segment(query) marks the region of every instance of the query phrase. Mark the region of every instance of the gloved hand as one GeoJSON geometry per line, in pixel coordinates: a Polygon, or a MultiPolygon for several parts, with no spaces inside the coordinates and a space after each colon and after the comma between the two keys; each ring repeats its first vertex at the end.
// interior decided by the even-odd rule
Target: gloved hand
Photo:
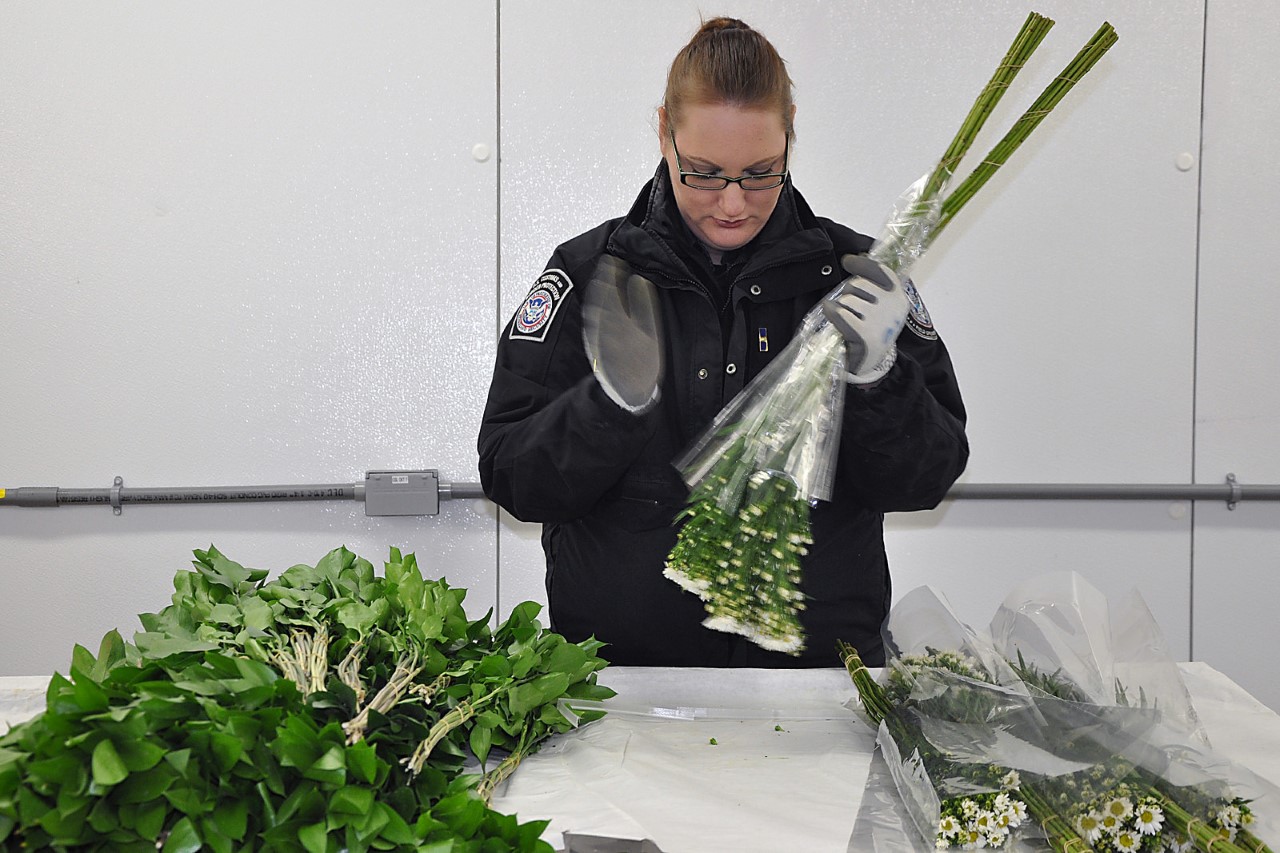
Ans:
{"type": "Polygon", "coordinates": [[[583,310],[584,347],[597,381],[609,397],[624,409],[637,414],[648,411],[657,403],[663,368],[660,309],[656,289],[653,283],[633,273],[626,263],[607,254],[601,258],[585,291],[583,310]]]}
{"type": "Polygon", "coordinates": [[[822,304],[823,313],[845,338],[850,382],[857,384],[869,384],[882,378],[891,368],[896,358],[896,339],[905,321],[910,305],[899,277],[891,270],[866,256],[849,254],[841,257],[841,265],[850,275],[822,304]]]}

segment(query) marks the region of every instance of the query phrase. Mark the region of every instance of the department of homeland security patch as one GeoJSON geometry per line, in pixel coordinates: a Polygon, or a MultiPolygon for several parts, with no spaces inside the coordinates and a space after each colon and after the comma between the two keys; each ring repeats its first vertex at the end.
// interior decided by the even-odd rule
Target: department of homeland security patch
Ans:
{"type": "Polygon", "coordinates": [[[565,297],[572,290],[573,285],[567,274],[558,269],[547,269],[538,279],[524,302],[516,312],[511,324],[509,336],[511,340],[521,340],[544,341],[556,314],[565,297]]]}
{"type": "Polygon", "coordinates": [[[906,324],[916,335],[928,340],[936,340],[938,336],[932,323],[929,313],[913,283],[908,279],[903,279],[904,291],[907,295],[910,307],[906,324]]]}

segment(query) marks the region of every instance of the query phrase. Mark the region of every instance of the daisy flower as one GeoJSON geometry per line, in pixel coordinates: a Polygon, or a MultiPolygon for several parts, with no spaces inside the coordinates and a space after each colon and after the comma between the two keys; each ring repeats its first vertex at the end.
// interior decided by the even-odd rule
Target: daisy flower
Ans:
{"type": "Polygon", "coordinates": [[[1164,824],[1164,817],[1162,809],[1154,803],[1148,802],[1140,803],[1134,814],[1134,820],[1136,828],[1141,835],[1156,835],[1164,824]]]}
{"type": "Polygon", "coordinates": [[[1126,830],[1117,834],[1113,840],[1113,843],[1116,849],[1128,853],[1139,850],[1141,845],[1141,836],[1133,831],[1126,830]]]}
{"type": "Polygon", "coordinates": [[[1107,802],[1103,809],[1106,813],[1115,817],[1121,821],[1127,820],[1133,813],[1133,803],[1126,797],[1117,797],[1107,802]]]}
{"type": "Polygon", "coordinates": [[[1076,819],[1075,824],[1076,831],[1087,843],[1092,844],[1096,842],[1101,838],[1103,831],[1101,817],[1095,812],[1088,812],[1079,815],[1076,819]]]}

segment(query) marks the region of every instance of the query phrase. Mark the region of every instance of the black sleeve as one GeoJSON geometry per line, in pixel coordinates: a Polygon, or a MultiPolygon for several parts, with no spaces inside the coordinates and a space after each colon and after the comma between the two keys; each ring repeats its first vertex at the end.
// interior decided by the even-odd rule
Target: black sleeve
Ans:
{"type": "Polygon", "coordinates": [[[880,383],[867,391],[850,385],[847,389],[836,486],[850,490],[861,504],[881,512],[928,509],[937,505],[964,469],[970,452],[965,431],[966,414],[949,355],[936,333],[927,338],[906,327],[898,338],[898,357],[892,369],[880,383]]]}
{"type": "Polygon", "coordinates": [[[527,299],[500,335],[493,376],[478,438],[480,478],[485,495],[523,521],[561,522],[583,517],[598,501],[602,494],[617,482],[642,451],[657,424],[652,412],[639,417],[622,409],[605,394],[591,373],[583,347],[581,299],[592,269],[588,264],[571,270],[558,251],[539,281],[556,272],[570,285],[548,320],[535,334],[526,334],[516,325],[530,305],[527,299]]]}

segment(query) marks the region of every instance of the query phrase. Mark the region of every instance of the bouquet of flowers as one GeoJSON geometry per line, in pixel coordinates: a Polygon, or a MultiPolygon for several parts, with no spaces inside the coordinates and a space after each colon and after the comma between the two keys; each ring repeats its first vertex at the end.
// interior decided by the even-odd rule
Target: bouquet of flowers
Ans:
{"type": "Polygon", "coordinates": [[[920,837],[935,848],[1016,847],[1026,839],[1043,838],[1059,853],[1090,851],[1204,851],[1210,853],[1270,850],[1258,835],[1277,832],[1257,816],[1275,813],[1280,792],[1267,782],[1213,754],[1180,675],[1140,597],[1117,609],[1075,574],[1045,576],[1014,592],[999,610],[988,634],[980,635],[961,623],[942,600],[926,587],[910,593],[895,608],[884,628],[889,657],[882,682],[875,681],[851,647],[841,648],[868,721],[879,728],[878,742],[900,801],[920,837]]]}
{"type": "MultiPolygon", "coordinates": [[[[684,523],[663,572],[671,580],[704,599],[708,628],[742,634],[763,647],[799,655],[805,643],[798,613],[803,609],[800,562],[810,541],[809,510],[812,503],[830,498],[845,389],[845,350],[843,338],[817,306],[805,318],[791,343],[733,400],[676,463],[692,491],[687,506],[675,521],[684,523]]],[[[1044,38],[1054,21],[1032,12],[937,165],[903,193],[868,255],[903,277],[964,206],[1117,39],[1114,29],[1106,23],[961,184],[944,196],[954,170],[1023,65],[1044,38]]]]}

